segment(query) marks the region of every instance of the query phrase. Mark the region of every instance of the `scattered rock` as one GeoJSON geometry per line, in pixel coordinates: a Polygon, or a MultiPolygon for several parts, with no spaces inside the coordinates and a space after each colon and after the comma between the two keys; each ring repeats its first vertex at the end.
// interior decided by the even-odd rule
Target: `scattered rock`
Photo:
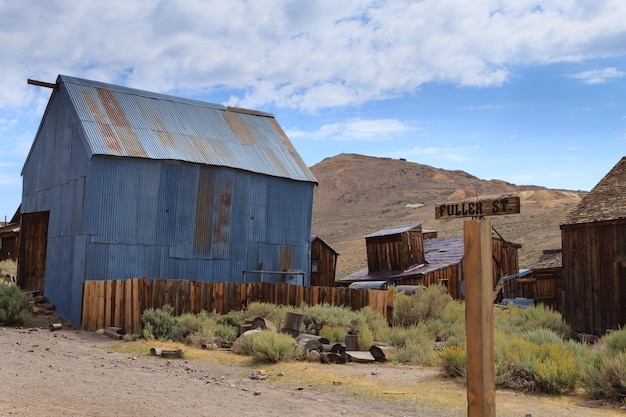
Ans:
{"type": "Polygon", "coordinates": [[[307,361],[310,362],[320,362],[321,358],[321,355],[319,351],[315,350],[311,350],[308,354],[307,357],[307,361]]]}

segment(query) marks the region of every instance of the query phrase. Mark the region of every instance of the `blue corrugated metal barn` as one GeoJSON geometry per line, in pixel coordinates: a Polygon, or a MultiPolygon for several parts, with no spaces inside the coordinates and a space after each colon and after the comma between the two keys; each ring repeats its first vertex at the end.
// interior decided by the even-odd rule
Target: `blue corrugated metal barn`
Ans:
{"type": "Polygon", "coordinates": [[[18,281],[26,288],[40,287],[62,316],[79,325],[81,318],[83,281],[141,277],[223,282],[275,281],[282,277],[277,274],[244,274],[244,271],[303,271],[299,283],[309,283],[310,242],[313,196],[316,180],[272,114],[175,97],[60,75],[54,85],[51,97],[23,169],[22,223],[24,244],[19,259],[18,281]]]}

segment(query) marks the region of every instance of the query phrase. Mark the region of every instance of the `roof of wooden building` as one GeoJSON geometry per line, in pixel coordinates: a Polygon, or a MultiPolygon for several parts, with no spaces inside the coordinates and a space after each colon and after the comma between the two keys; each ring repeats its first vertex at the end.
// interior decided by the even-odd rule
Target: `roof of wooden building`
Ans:
{"type": "Polygon", "coordinates": [[[621,219],[626,218],[626,157],[622,157],[620,161],[609,171],[591,191],[584,196],[578,205],[564,220],[564,225],[588,223],[621,219]]]}
{"type": "Polygon", "coordinates": [[[327,247],[336,255],[339,255],[339,251],[338,253],[334,248],[318,235],[312,235],[310,239],[311,244],[312,243],[317,240],[324,244],[327,247]]]}
{"type": "Polygon", "coordinates": [[[532,269],[538,269],[557,268],[562,267],[562,249],[553,249],[543,250],[542,254],[539,258],[537,262],[532,269]]]}
{"type": "Polygon", "coordinates": [[[364,236],[365,239],[369,238],[387,236],[401,234],[414,229],[418,227],[421,227],[422,223],[414,223],[412,224],[403,225],[395,226],[390,226],[382,229],[376,232],[364,236]]]}

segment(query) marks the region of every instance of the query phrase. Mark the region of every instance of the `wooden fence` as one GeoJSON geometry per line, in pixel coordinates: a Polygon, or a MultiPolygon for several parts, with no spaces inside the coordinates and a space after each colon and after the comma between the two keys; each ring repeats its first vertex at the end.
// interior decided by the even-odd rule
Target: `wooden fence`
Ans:
{"type": "Polygon", "coordinates": [[[174,314],[178,315],[189,312],[198,313],[203,310],[222,314],[245,309],[250,302],[260,302],[295,306],[325,304],[348,307],[355,311],[367,306],[382,314],[390,321],[393,313],[393,290],[354,289],[337,287],[305,287],[282,283],[225,283],[159,279],[149,279],[145,277],[124,280],[90,281],[84,282],[82,320],[82,328],[91,331],[101,328],[116,327],[122,328],[125,333],[136,333],[142,330],[141,316],[144,310],[150,308],[158,308],[168,304],[174,308],[174,314]]]}

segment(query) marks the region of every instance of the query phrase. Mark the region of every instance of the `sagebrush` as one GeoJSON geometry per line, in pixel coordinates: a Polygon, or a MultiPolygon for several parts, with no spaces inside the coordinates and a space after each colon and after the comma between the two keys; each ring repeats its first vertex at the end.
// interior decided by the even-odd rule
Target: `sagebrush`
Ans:
{"type": "Polygon", "coordinates": [[[22,325],[30,321],[32,317],[30,309],[32,298],[31,296],[22,294],[20,288],[15,285],[7,285],[3,283],[0,283],[0,324],[5,325],[22,325]]]}

